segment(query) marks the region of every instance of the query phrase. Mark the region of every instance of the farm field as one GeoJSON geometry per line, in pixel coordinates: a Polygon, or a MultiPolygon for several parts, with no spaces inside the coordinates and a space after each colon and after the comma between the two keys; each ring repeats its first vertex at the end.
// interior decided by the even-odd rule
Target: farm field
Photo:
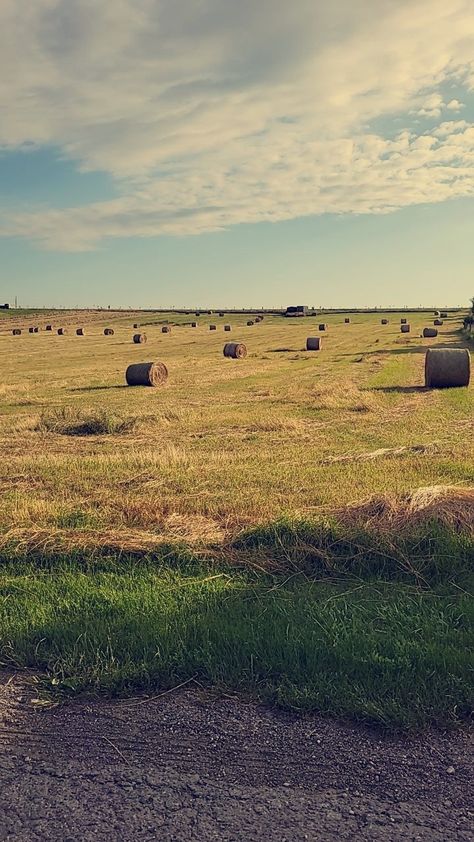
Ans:
{"type": "Polygon", "coordinates": [[[12,311],[0,320],[1,553],[0,662],[45,671],[55,692],[124,692],[195,682],[300,709],[315,710],[403,727],[460,721],[468,712],[472,701],[469,674],[473,611],[469,588],[474,552],[474,388],[424,390],[424,353],[427,347],[471,347],[460,329],[463,313],[450,313],[435,339],[420,339],[422,328],[433,324],[432,313],[353,313],[347,325],[343,313],[294,320],[267,314],[262,322],[247,327],[248,316],[65,312],[19,314],[12,311]],[[169,369],[168,384],[157,389],[125,386],[124,372],[130,362],[163,361],[169,369]],[[246,360],[225,359],[221,350],[227,340],[244,342],[249,350],[246,360]],[[306,352],[306,337],[322,335],[323,351],[306,352]],[[133,344],[134,322],[148,335],[146,345],[133,344]],[[411,333],[400,334],[400,317],[408,317],[411,333]],[[318,321],[327,322],[327,331],[319,334],[318,321]],[[27,332],[33,323],[41,328],[37,335],[27,332]],[[160,330],[169,321],[171,333],[160,330]]]}

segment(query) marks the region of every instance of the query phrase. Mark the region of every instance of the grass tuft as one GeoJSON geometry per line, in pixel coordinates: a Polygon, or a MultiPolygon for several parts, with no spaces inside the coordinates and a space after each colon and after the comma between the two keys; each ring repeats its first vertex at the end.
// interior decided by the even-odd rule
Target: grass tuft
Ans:
{"type": "Polygon", "coordinates": [[[49,432],[71,436],[107,435],[127,433],[134,429],[136,422],[136,418],[126,418],[105,408],[86,411],[68,407],[64,407],[43,413],[35,429],[39,432],[49,432]]]}

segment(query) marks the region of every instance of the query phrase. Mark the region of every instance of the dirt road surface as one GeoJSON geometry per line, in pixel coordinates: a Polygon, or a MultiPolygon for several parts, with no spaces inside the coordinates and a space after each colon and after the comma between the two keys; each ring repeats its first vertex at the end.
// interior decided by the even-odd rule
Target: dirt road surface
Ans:
{"type": "Polygon", "coordinates": [[[203,693],[186,689],[154,699],[84,702],[47,709],[32,704],[35,693],[30,681],[19,675],[0,675],[0,842],[102,842],[197,841],[298,842],[305,840],[383,840],[387,842],[473,842],[472,745],[467,731],[445,734],[431,732],[415,738],[389,737],[371,729],[342,724],[314,716],[299,716],[280,713],[229,698],[216,700],[203,693]]]}

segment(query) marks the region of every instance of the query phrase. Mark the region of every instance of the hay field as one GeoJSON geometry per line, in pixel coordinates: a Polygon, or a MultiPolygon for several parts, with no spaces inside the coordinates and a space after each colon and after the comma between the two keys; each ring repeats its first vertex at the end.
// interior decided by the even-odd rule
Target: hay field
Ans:
{"type": "Polygon", "coordinates": [[[378,496],[400,496],[423,486],[472,484],[474,476],[474,388],[424,391],[423,368],[426,347],[461,346],[460,316],[446,319],[437,340],[420,339],[421,329],[433,320],[420,313],[409,314],[411,335],[400,335],[400,314],[390,314],[390,324],[382,327],[379,314],[355,314],[348,326],[341,315],[329,316],[322,352],[305,352],[306,336],[317,335],[318,318],[288,319],[267,316],[261,323],[246,327],[247,317],[202,316],[195,330],[188,325],[193,317],[156,314],[72,314],[8,319],[9,324],[69,326],[66,337],[42,332],[13,337],[3,325],[0,334],[1,385],[0,482],[3,494],[0,529],[48,530],[119,530],[139,542],[141,534],[211,543],[248,526],[286,516],[308,516],[378,496]],[[163,389],[126,388],[123,373],[130,362],[161,360],[169,367],[169,381],[163,389]],[[247,343],[248,358],[239,362],[223,358],[222,349],[228,337],[247,343]],[[145,346],[131,344],[136,321],[149,339],[145,346]],[[175,322],[169,335],[160,333],[164,321],[175,322]],[[104,421],[96,429],[86,421],[98,415],[104,421]],[[76,324],[86,328],[85,337],[75,336],[76,324]],[[111,324],[115,336],[103,336],[103,328],[111,324]],[[232,334],[224,334],[223,323],[232,322],[232,334]],[[218,330],[210,333],[208,324],[217,322],[218,330]]]}
{"type": "Polygon", "coordinates": [[[469,653],[473,604],[467,593],[474,557],[474,389],[424,390],[424,353],[427,347],[471,347],[460,329],[463,313],[449,314],[436,339],[420,339],[422,328],[434,322],[431,313],[390,313],[387,327],[379,323],[385,313],[353,313],[347,325],[343,313],[292,320],[266,314],[263,322],[247,327],[248,315],[203,316],[150,313],[11,313],[0,322],[0,433],[1,543],[0,662],[45,671],[56,690],[125,691],[169,686],[190,680],[301,709],[315,709],[400,726],[456,721],[470,709],[469,653]],[[124,383],[128,363],[162,360],[170,369],[164,388],[129,388],[124,383]],[[244,341],[249,357],[238,361],[223,358],[224,341],[244,341]],[[317,334],[320,320],[328,323],[321,352],[306,352],[306,337],[317,334]],[[146,345],[133,345],[134,323],[149,337],[146,345]],[[400,334],[400,317],[408,316],[412,333],[400,334]],[[27,333],[31,324],[42,326],[38,334],[27,333]],[[172,324],[171,334],[160,332],[165,322],[172,324]],[[13,326],[23,328],[22,336],[11,336],[13,326]],[[74,335],[80,325],[87,335],[74,335]],[[115,335],[102,335],[108,325],[115,335]]]}

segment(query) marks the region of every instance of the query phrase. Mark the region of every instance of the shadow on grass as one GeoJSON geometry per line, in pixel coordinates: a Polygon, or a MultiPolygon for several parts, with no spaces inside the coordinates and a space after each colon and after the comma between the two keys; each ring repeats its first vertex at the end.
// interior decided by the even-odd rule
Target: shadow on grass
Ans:
{"type": "Polygon", "coordinates": [[[111,385],[93,386],[81,387],[73,388],[68,391],[72,392],[88,392],[108,390],[120,390],[128,388],[127,384],[120,384],[116,385],[111,385]]]}
{"type": "Polygon", "coordinates": [[[374,387],[368,387],[361,389],[361,391],[370,392],[396,393],[405,394],[412,394],[429,393],[433,391],[425,386],[376,386],[374,387]]]}

